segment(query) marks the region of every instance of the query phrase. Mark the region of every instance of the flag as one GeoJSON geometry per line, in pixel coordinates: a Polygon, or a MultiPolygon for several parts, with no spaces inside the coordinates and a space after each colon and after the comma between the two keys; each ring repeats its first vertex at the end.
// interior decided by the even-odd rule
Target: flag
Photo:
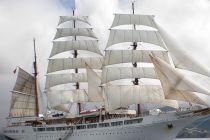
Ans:
{"type": "Polygon", "coordinates": [[[75,10],[75,0],[60,0],[61,4],[67,9],[75,10]]]}
{"type": "Polygon", "coordinates": [[[14,75],[15,74],[17,70],[17,66],[13,71],[14,75]]]}

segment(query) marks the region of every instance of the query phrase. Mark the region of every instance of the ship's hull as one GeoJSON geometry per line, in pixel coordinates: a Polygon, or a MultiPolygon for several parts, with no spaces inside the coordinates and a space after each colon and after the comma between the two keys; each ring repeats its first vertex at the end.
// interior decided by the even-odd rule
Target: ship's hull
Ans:
{"type": "MultiPolygon", "coordinates": [[[[72,140],[108,140],[106,139],[115,140],[130,140],[128,139],[137,140],[171,140],[175,139],[177,135],[186,125],[191,123],[197,119],[201,118],[201,116],[187,116],[180,118],[176,118],[173,116],[167,116],[161,115],[159,116],[152,116],[142,117],[144,121],[140,123],[132,124],[123,124],[119,126],[112,126],[108,127],[85,129],[74,129],[54,131],[43,131],[39,132],[34,130],[35,127],[29,126],[19,126],[8,128],[6,128],[7,132],[5,135],[10,138],[16,140],[72,140]],[[8,130],[14,132],[8,134],[8,130]]],[[[53,128],[62,127],[66,127],[69,125],[63,124],[57,125],[47,125],[38,128],[42,128],[55,127],[53,128]]],[[[114,119],[115,122],[122,121],[121,120],[114,119]]],[[[112,120],[110,120],[111,125],[112,120]]]]}
{"type": "Polygon", "coordinates": [[[81,132],[81,131],[74,132],[71,137],[70,136],[68,140],[108,140],[106,139],[113,140],[174,140],[179,132],[188,124],[193,120],[195,119],[189,120],[189,118],[187,119],[182,119],[173,121],[169,121],[151,124],[145,125],[134,125],[119,127],[115,127],[104,129],[90,130],[81,132]],[[170,124],[172,124],[172,128],[168,128],[170,124]]]}

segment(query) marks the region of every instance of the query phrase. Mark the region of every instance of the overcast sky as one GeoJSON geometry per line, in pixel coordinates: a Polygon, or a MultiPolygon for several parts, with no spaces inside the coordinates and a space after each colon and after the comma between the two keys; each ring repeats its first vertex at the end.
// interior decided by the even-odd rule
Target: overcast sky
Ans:
{"type": "MultiPolygon", "coordinates": [[[[38,66],[40,74],[41,84],[44,82],[47,64],[47,59],[49,56],[52,45],[52,40],[54,36],[59,17],[61,15],[70,15],[71,11],[68,6],[64,6],[62,1],[60,0],[0,0],[0,70],[0,124],[1,126],[3,121],[8,115],[9,103],[11,95],[9,92],[12,88],[15,82],[15,78],[13,71],[17,65],[30,72],[32,72],[33,50],[33,44],[32,40],[34,36],[37,40],[38,60],[38,66]]],[[[209,0],[136,0],[136,13],[143,14],[151,14],[156,16],[156,21],[175,38],[178,43],[193,57],[203,63],[206,67],[210,68],[210,2],[209,0]]],[[[131,13],[131,4],[130,0],[76,0],[76,14],[88,15],[95,32],[100,40],[101,49],[104,48],[107,38],[109,32],[109,28],[113,19],[113,13],[131,13]]],[[[43,84],[41,86],[43,89],[43,84]]]]}

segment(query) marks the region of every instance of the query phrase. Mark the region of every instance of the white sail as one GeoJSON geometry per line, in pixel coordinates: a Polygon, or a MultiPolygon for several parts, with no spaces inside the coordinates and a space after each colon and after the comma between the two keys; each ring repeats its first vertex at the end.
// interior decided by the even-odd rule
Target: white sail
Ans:
{"type": "Polygon", "coordinates": [[[115,15],[111,28],[122,25],[142,25],[151,27],[156,28],[156,25],[154,23],[154,16],[152,15],[145,15],[129,14],[115,14],[115,15]]]}
{"type": "Polygon", "coordinates": [[[165,51],[160,51],[140,50],[106,50],[104,64],[106,65],[104,66],[109,65],[118,64],[122,63],[139,62],[151,63],[151,61],[149,55],[151,53],[153,53],[164,60],[168,62],[169,62],[168,53],[165,51]]]}
{"type": "Polygon", "coordinates": [[[93,32],[91,28],[57,28],[57,31],[54,39],[57,39],[62,37],[75,36],[82,36],[94,38],[96,39],[96,37],[93,32]]]}
{"type": "Polygon", "coordinates": [[[177,42],[173,41],[172,37],[170,37],[170,35],[166,33],[166,31],[159,26],[157,25],[159,31],[166,45],[168,51],[169,51],[174,63],[175,67],[182,69],[190,70],[191,71],[205,75],[209,77],[210,77],[210,70],[208,70],[199,64],[198,61],[194,60],[191,56],[183,51],[180,46],[177,45],[177,42]]]}
{"type": "Polygon", "coordinates": [[[68,51],[75,50],[84,50],[96,53],[100,55],[102,55],[100,51],[98,46],[98,42],[95,40],[78,40],[76,41],[55,41],[53,42],[53,46],[50,56],[51,57],[57,54],[68,51]]]}
{"type": "Polygon", "coordinates": [[[185,101],[195,103],[202,104],[206,105],[204,101],[201,99],[194,93],[192,92],[196,92],[205,94],[210,95],[210,91],[207,89],[197,84],[188,78],[184,75],[168,64],[159,58],[151,55],[151,59],[155,67],[155,69],[161,82],[164,92],[166,98],[169,99],[173,99],[185,101]]]}
{"type": "Polygon", "coordinates": [[[86,63],[92,67],[94,69],[101,69],[103,61],[103,58],[101,57],[92,57],[90,58],[68,58],[54,59],[50,59],[48,65],[48,69],[47,73],[48,73],[64,70],[79,68],[86,68],[85,62],[86,63]]]}
{"type": "Polygon", "coordinates": [[[100,77],[97,73],[93,71],[89,65],[86,65],[87,76],[88,80],[88,95],[92,101],[98,102],[102,102],[104,101],[101,88],[100,86],[101,84],[101,75],[100,77]]]}
{"type": "MultiPolygon", "coordinates": [[[[107,85],[109,86],[105,86],[103,92],[105,100],[105,106],[107,110],[114,110],[122,107],[126,107],[133,104],[146,103],[151,103],[158,104],[162,105],[162,104],[166,105],[165,103],[165,99],[164,94],[160,85],[129,85],[131,86],[123,85],[107,85]]],[[[168,106],[171,106],[177,108],[177,103],[175,100],[171,100],[169,101],[168,102],[168,106]]]]}
{"type": "Polygon", "coordinates": [[[86,23],[90,25],[90,23],[88,21],[88,17],[86,16],[60,16],[60,19],[58,25],[59,25],[65,22],[72,21],[80,21],[86,23]]]}
{"type": "Polygon", "coordinates": [[[12,92],[12,95],[10,108],[10,112],[9,116],[11,117],[30,116],[35,116],[36,114],[36,103],[35,84],[35,80],[34,76],[31,75],[25,71],[23,69],[19,68],[16,82],[12,92]]]}
{"type": "Polygon", "coordinates": [[[47,94],[48,102],[49,102],[51,106],[57,106],[61,104],[78,103],[84,103],[89,101],[87,94],[87,91],[85,90],[73,90],[69,91],[61,90],[55,90],[51,91],[51,90],[47,92],[47,94]]]}
{"type": "Polygon", "coordinates": [[[102,73],[102,84],[108,83],[108,82],[121,79],[136,78],[146,78],[157,79],[157,77],[155,71],[153,67],[135,67],[137,68],[129,67],[104,67],[102,73]]]}
{"type": "Polygon", "coordinates": [[[110,34],[106,48],[110,47],[112,45],[120,43],[129,42],[142,42],[149,43],[160,46],[160,47],[165,48],[164,43],[161,38],[158,32],[157,31],[141,30],[125,30],[119,29],[121,30],[111,29],[110,32],[110,34]]]}
{"type": "Polygon", "coordinates": [[[183,101],[193,103],[202,105],[209,106],[208,103],[201,98],[194,92],[184,91],[174,90],[170,90],[170,92],[171,93],[167,94],[168,95],[164,98],[169,99],[180,101],[183,101]]]}
{"type": "Polygon", "coordinates": [[[67,74],[53,74],[47,75],[46,82],[46,87],[45,85],[46,89],[47,89],[54,86],[58,85],[71,83],[82,82],[87,82],[87,74],[85,73],[69,73],[67,74]]]}

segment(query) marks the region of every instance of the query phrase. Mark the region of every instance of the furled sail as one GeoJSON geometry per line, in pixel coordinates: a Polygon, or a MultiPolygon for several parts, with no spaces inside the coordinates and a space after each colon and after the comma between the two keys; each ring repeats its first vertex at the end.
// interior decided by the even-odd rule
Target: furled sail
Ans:
{"type": "Polygon", "coordinates": [[[54,59],[50,59],[48,65],[48,71],[47,71],[48,73],[64,70],[79,68],[86,68],[85,62],[86,63],[92,67],[94,69],[100,69],[102,68],[103,58],[104,57],[90,57],[88,58],[64,58],[54,59]]]}
{"type": "Polygon", "coordinates": [[[119,29],[121,30],[111,29],[110,32],[110,34],[106,48],[110,47],[112,45],[125,42],[141,42],[150,43],[159,46],[163,48],[165,48],[164,44],[158,32],[157,31],[141,30],[125,30],[119,29]]]}
{"type": "Polygon", "coordinates": [[[122,25],[142,25],[151,27],[156,28],[156,25],[154,23],[154,16],[152,15],[145,15],[129,14],[115,14],[115,15],[111,28],[122,25]]]}
{"type": "Polygon", "coordinates": [[[102,84],[108,83],[108,82],[116,80],[132,78],[146,78],[157,79],[157,77],[155,71],[153,67],[135,67],[137,68],[129,67],[105,67],[103,68],[102,77],[102,84]]]}
{"type": "Polygon", "coordinates": [[[60,16],[60,19],[58,25],[59,25],[68,21],[80,21],[86,23],[90,25],[90,23],[88,21],[88,17],[86,16],[60,16]]]}
{"type": "Polygon", "coordinates": [[[16,82],[14,87],[12,91],[11,90],[12,94],[10,109],[10,113],[9,116],[11,117],[15,117],[32,116],[36,116],[36,100],[35,81],[35,77],[31,75],[25,71],[23,69],[19,68],[16,82]]]}
{"type": "Polygon", "coordinates": [[[149,55],[149,54],[153,52],[153,53],[161,58],[166,61],[169,62],[168,53],[165,51],[160,51],[140,50],[106,50],[105,56],[104,65],[111,65],[115,64],[124,63],[138,62],[151,63],[151,61],[149,55]]]}
{"type": "Polygon", "coordinates": [[[170,35],[166,33],[166,31],[159,26],[157,25],[159,31],[165,43],[168,50],[169,51],[174,63],[175,67],[182,69],[190,70],[191,71],[205,75],[209,77],[210,77],[210,70],[208,70],[205,68],[195,60],[189,55],[182,50],[180,46],[177,45],[177,42],[173,41],[173,40],[170,36],[170,35]]]}
{"type": "MultiPolygon", "coordinates": [[[[126,107],[133,104],[146,103],[162,104],[166,105],[165,103],[165,99],[164,94],[160,85],[108,85],[103,88],[103,92],[105,100],[105,106],[107,110],[114,110],[122,107],[126,107]]],[[[169,100],[167,106],[171,106],[177,108],[177,102],[174,100],[169,100]]]]}
{"type": "Polygon", "coordinates": [[[151,55],[151,59],[155,67],[155,69],[161,82],[164,92],[165,96],[167,99],[171,99],[185,101],[193,103],[201,104],[206,105],[206,103],[193,92],[203,93],[202,94],[210,95],[210,91],[202,86],[197,84],[178,71],[174,68],[159,58],[154,56],[155,55],[151,55]]]}
{"type": "Polygon", "coordinates": [[[75,36],[82,36],[94,38],[96,39],[96,37],[93,32],[91,28],[57,28],[57,31],[54,39],[57,39],[62,37],[75,36]]]}
{"type": "Polygon", "coordinates": [[[96,40],[77,40],[75,41],[55,41],[53,42],[53,46],[50,57],[51,57],[57,54],[68,51],[77,50],[84,50],[96,53],[100,55],[101,55],[101,53],[98,47],[98,44],[96,40]]]}

